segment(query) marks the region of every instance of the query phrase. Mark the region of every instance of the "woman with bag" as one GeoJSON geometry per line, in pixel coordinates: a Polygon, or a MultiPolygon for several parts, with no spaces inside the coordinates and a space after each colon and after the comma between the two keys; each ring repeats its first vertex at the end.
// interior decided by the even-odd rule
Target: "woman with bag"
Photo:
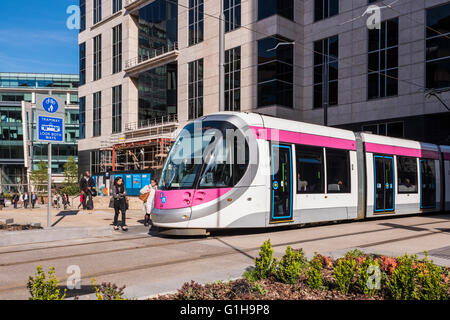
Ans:
{"type": "Polygon", "coordinates": [[[122,223],[121,227],[123,231],[128,231],[128,228],[126,228],[126,211],[128,208],[126,196],[126,190],[123,181],[122,177],[117,177],[114,182],[112,189],[112,196],[111,201],[113,205],[115,212],[114,220],[113,224],[114,226],[114,230],[119,230],[118,220],[119,212],[123,213],[122,214],[122,223]]]}
{"type": "Polygon", "coordinates": [[[139,198],[144,202],[143,207],[143,208],[145,215],[145,220],[144,224],[147,228],[149,225],[150,215],[152,210],[154,207],[154,201],[156,193],[157,187],[157,183],[155,179],[151,180],[151,184],[146,186],[140,190],[140,194],[139,198]]]}

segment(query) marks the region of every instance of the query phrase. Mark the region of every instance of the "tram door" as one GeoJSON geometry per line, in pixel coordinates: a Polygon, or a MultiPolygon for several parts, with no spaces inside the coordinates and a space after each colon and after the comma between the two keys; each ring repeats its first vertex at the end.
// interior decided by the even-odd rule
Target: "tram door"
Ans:
{"type": "Polygon", "coordinates": [[[394,192],[395,188],[394,177],[394,160],[392,156],[374,156],[375,178],[375,212],[379,213],[388,212],[393,212],[395,208],[394,201],[394,192]]]}
{"type": "Polygon", "coordinates": [[[276,145],[272,145],[271,154],[271,163],[272,167],[271,182],[271,217],[270,222],[273,223],[283,221],[289,221],[293,219],[292,202],[293,193],[292,162],[292,146],[276,145]]]}
{"type": "Polygon", "coordinates": [[[420,160],[420,168],[421,190],[421,209],[436,208],[436,179],[435,160],[420,160]]]}

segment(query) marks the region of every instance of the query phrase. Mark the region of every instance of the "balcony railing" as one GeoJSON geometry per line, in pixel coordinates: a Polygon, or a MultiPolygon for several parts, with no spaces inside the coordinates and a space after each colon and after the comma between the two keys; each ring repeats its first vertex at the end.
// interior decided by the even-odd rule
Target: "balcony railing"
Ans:
{"type": "Polygon", "coordinates": [[[148,54],[144,55],[140,55],[137,57],[128,60],[125,65],[125,69],[129,69],[137,66],[144,63],[145,62],[171,52],[174,52],[178,50],[178,45],[179,44],[175,43],[173,44],[149,51],[148,54]]]}
{"type": "Polygon", "coordinates": [[[156,127],[160,127],[173,124],[177,124],[178,122],[178,117],[175,113],[175,115],[169,115],[164,117],[158,118],[150,119],[143,121],[128,123],[126,124],[125,131],[130,132],[128,131],[133,131],[141,129],[156,127]]]}

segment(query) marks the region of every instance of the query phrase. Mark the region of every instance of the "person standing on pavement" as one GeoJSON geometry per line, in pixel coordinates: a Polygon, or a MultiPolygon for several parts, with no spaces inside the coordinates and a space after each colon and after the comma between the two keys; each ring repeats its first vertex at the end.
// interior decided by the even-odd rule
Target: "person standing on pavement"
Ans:
{"type": "Polygon", "coordinates": [[[5,207],[5,199],[3,191],[1,194],[0,192],[0,208],[5,207]]]}
{"type": "Polygon", "coordinates": [[[86,171],[84,175],[81,179],[79,184],[83,195],[83,203],[82,201],[83,210],[87,210],[87,203],[88,201],[92,201],[92,189],[95,185],[95,181],[94,180],[91,176],[89,171],[86,171]]]}
{"type": "Polygon", "coordinates": [[[27,191],[25,194],[24,192],[23,198],[24,208],[26,209],[28,208],[29,200],[29,196],[27,191]]]}
{"type": "Polygon", "coordinates": [[[19,200],[19,196],[16,192],[13,197],[13,204],[15,209],[17,209],[17,207],[19,200]]]}
{"type": "Polygon", "coordinates": [[[152,209],[154,208],[154,204],[157,188],[157,184],[156,180],[152,179],[151,184],[146,186],[140,190],[140,195],[144,195],[147,197],[146,201],[144,196],[144,200],[143,208],[145,215],[144,225],[147,227],[149,226],[150,217],[152,209]]]}
{"type": "Polygon", "coordinates": [[[32,209],[34,209],[37,201],[37,196],[35,192],[33,192],[31,198],[32,209]]]}
{"type": "Polygon", "coordinates": [[[127,195],[123,180],[121,177],[117,177],[114,182],[112,190],[112,194],[114,201],[114,207],[115,213],[113,225],[114,225],[114,230],[119,230],[118,218],[120,211],[122,215],[122,223],[121,227],[123,231],[129,231],[126,227],[126,218],[127,202],[126,195],[127,195]]]}

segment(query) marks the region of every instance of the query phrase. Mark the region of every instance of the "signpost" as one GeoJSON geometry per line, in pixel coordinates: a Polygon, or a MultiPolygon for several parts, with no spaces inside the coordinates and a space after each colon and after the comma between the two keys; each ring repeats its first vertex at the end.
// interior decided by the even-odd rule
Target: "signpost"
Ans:
{"type": "Polygon", "coordinates": [[[64,127],[65,111],[65,103],[62,99],[48,95],[37,94],[36,99],[37,134],[37,140],[41,142],[48,142],[48,195],[47,226],[50,227],[51,221],[51,199],[52,191],[51,187],[52,175],[52,143],[61,143],[65,141],[64,127]]]}

